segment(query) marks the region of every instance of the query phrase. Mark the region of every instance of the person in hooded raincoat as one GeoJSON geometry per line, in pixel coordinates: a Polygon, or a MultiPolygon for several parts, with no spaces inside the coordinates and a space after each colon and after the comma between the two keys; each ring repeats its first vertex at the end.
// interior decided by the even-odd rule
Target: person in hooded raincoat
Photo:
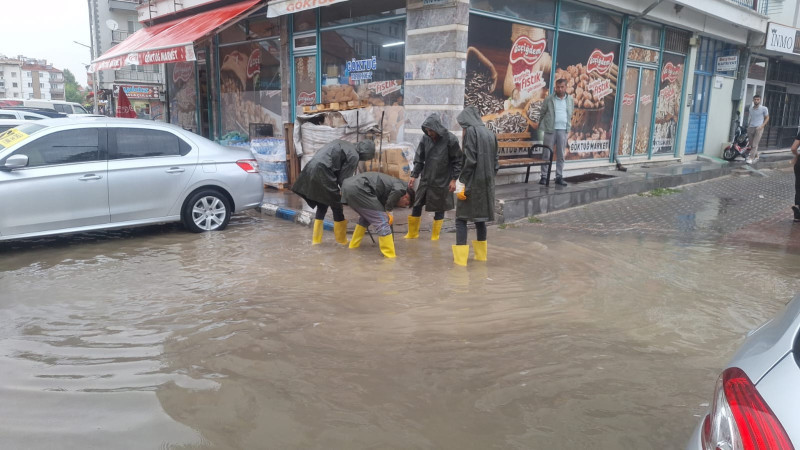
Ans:
{"type": "Polygon", "coordinates": [[[495,176],[499,168],[497,139],[494,133],[485,127],[476,108],[469,106],[458,115],[457,120],[464,130],[463,139],[463,165],[459,180],[464,186],[464,190],[457,193],[456,218],[456,243],[453,247],[454,262],[459,265],[466,266],[469,250],[467,243],[467,221],[474,221],[478,240],[472,241],[476,260],[487,261],[487,233],[486,222],[494,220],[495,184],[495,176]]]}
{"type": "Polygon", "coordinates": [[[340,188],[345,180],[354,174],[360,161],[366,161],[374,158],[375,148],[373,141],[362,141],[356,144],[341,140],[335,140],[319,149],[303,169],[291,189],[303,198],[311,208],[316,208],[315,218],[312,235],[312,245],[321,243],[325,216],[329,207],[333,211],[334,225],[334,233],[336,241],[341,244],[347,244],[346,233],[347,225],[342,208],[340,188]]]}
{"type": "Polygon", "coordinates": [[[359,214],[359,221],[353,233],[349,248],[358,248],[369,225],[373,225],[379,237],[379,246],[383,255],[391,259],[396,257],[391,226],[393,222],[393,216],[392,212],[395,206],[402,207],[408,207],[414,200],[414,191],[408,187],[406,183],[399,179],[379,172],[365,172],[349,178],[344,183],[342,187],[342,203],[346,204],[359,214]]]}
{"type": "Polygon", "coordinates": [[[442,226],[445,212],[454,208],[455,181],[460,176],[462,161],[462,157],[457,138],[442,123],[438,113],[431,113],[422,124],[422,129],[425,134],[419,144],[414,159],[414,168],[409,183],[409,188],[413,188],[416,179],[420,177],[420,183],[416,193],[416,199],[409,219],[408,232],[404,237],[409,240],[418,238],[423,205],[427,211],[434,212],[434,220],[432,230],[431,240],[438,240],[442,226]]]}

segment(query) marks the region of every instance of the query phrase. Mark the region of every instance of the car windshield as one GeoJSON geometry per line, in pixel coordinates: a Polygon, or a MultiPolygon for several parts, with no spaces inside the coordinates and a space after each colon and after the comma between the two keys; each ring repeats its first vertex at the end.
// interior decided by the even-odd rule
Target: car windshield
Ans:
{"type": "Polygon", "coordinates": [[[73,105],[74,113],[79,114],[88,114],[88,110],[87,112],[83,107],[75,105],[73,105]]]}

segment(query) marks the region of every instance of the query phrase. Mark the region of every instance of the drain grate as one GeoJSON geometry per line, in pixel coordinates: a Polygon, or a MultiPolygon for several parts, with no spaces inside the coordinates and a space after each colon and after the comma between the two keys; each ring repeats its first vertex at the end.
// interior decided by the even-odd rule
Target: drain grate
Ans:
{"type": "Polygon", "coordinates": [[[578,183],[583,182],[594,181],[611,178],[613,178],[616,176],[596,173],[587,173],[581,175],[564,178],[565,182],[578,183]]]}

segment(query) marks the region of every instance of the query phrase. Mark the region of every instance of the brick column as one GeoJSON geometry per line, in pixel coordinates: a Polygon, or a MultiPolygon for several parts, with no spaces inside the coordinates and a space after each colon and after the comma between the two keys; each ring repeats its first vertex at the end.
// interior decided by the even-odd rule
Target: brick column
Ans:
{"type": "Polygon", "coordinates": [[[405,49],[406,55],[404,91],[404,102],[406,119],[405,128],[405,140],[416,145],[422,135],[421,124],[430,113],[437,112],[441,115],[444,125],[460,138],[461,129],[456,120],[456,116],[463,109],[464,101],[466,66],[467,36],[469,13],[469,0],[449,0],[433,1],[434,5],[424,5],[422,0],[407,0],[407,33],[405,49]]]}

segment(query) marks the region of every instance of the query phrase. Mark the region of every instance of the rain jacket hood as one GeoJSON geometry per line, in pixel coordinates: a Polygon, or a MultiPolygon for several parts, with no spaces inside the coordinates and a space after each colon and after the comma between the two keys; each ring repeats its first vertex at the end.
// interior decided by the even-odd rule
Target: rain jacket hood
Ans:
{"type": "Polygon", "coordinates": [[[462,128],[468,128],[471,126],[480,127],[484,125],[481,119],[477,110],[473,107],[467,107],[457,116],[457,120],[459,124],[462,128]]]}
{"type": "Polygon", "coordinates": [[[418,208],[424,206],[427,211],[439,212],[451,210],[455,207],[454,196],[449,189],[450,182],[457,179],[460,174],[462,165],[462,156],[457,137],[444,126],[438,113],[432,113],[425,120],[422,125],[423,132],[427,129],[434,131],[439,137],[435,140],[426,134],[422,137],[415,153],[413,170],[411,177],[419,180],[416,198],[413,206],[418,208]]]}
{"type": "Polygon", "coordinates": [[[440,116],[438,113],[432,113],[426,118],[421,127],[424,133],[427,128],[433,131],[439,136],[439,139],[446,137],[449,133],[446,127],[442,124],[440,116]]]}
{"type": "Polygon", "coordinates": [[[365,161],[372,160],[375,155],[375,146],[373,142],[369,140],[365,140],[358,143],[356,147],[356,150],[359,156],[359,161],[365,161]]]}
{"type": "Polygon", "coordinates": [[[346,179],[342,187],[342,202],[355,208],[389,212],[393,210],[399,199],[407,193],[407,184],[399,179],[379,172],[365,172],[346,179]]]}

